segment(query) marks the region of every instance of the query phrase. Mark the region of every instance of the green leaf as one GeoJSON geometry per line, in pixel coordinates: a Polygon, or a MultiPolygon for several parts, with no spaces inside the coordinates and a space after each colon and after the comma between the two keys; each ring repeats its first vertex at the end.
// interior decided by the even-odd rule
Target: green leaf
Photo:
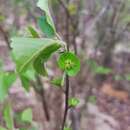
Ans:
{"type": "MultiPolygon", "coordinates": [[[[37,57],[39,58],[36,58],[33,64],[33,66],[37,73],[42,74],[40,75],[46,76],[47,74],[47,72],[44,66],[43,64],[42,66],[41,57],[37,57]]],[[[37,38],[36,37],[38,38],[39,37],[36,31],[36,34],[34,29],[33,31],[32,29],[30,30],[33,38],[37,38]]],[[[26,85],[29,85],[29,82],[27,82],[28,84],[26,85]]],[[[26,86],[25,85],[25,87],[26,87],[26,86]]]]}
{"type": "Polygon", "coordinates": [[[45,13],[45,16],[48,23],[53,29],[54,31],[55,29],[54,22],[53,22],[49,9],[48,0],[38,0],[37,6],[42,9],[45,13]]]}
{"type": "Polygon", "coordinates": [[[16,74],[11,72],[12,73],[5,72],[4,75],[4,81],[6,86],[9,87],[13,84],[16,79],[16,74]]]}
{"type": "Polygon", "coordinates": [[[62,87],[64,84],[65,79],[66,75],[66,73],[64,73],[62,77],[58,77],[53,79],[51,82],[51,84],[55,85],[57,87],[62,87]]]}
{"type": "Polygon", "coordinates": [[[36,75],[35,71],[31,65],[27,70],[27,71],[24,72],[19,74],[21,81],[22,85],[26,91],[29,91],[30,87],[30,81],[35,81],[36,80],[35,73],[36,75]]]}
{"type": "Polygon", "coordinates": [[[14,128],[14,123],[13,118],[12,109],[10,105],[8,104],[7,104],[4,109],[3,114],[4,120],[6,123],[6,125],[9,130],[13,130],[14,128]]]}
{"type": "Polygon", "coordinates": [[[2,59],[0,59],[0,72],[4,70],[3,69],[4,64],[2,59]]]}
{"type": "Polygon", "coordinates": [[[36,59],[40,56],[43,61],[49,60],[48,59],[52,53],[60,48],[63,44],[63,42],[58,40],[49,39],[45,38],[44,39],[32,38],[13,38],[12,41],[11,46],[13,50],[12,52],[13,54],[14,59],[16,63],[16,69],[18,73],[21,73],[27,70],[28,66],[32,63],[35,62],[36,59]],[[50,49],[51,47],[55,49],[50,49]]]}
{"type": "Polygon", "coordinates": [[[32,68],[34,67],[30,67],[24,74],[29,80],[35,81],[36,79],[35,74],[36,74],[34,69],[32,68]]]}
{"type": "Polygon", "coordinates": [[[30,82],[29,78],[25,75],[24,74],[20,74],[20,77],[22,85],[26,91],[29,91],[30,86],[30,82]]]}
{"type": "Polygon", "coordinates": [[[7,95],[9,90],[9,89],[13,83],[16,79],[16,75],[13,73],[0,73],[0,101],[3,101],[7,95]]]}
{"type": "Polygon", "coordinates": [[[29,26],[28,29],[31,34],[33,37],[34,38],[39,38],[39,34],[37,32],[33,27],[29,26]]]}
{"type": "Polygon", "coordinates": [[[38,24],[43,33],[48,37],[53,37],[55,35],[55,31],[52,27],[47,21],[47,18],[44,16],[40,17],[38,20],[38,24]]]}
{"type": "Polygon", "coordinates": [[[3,22],[5,19],[5,15],[4,17],[1,13],[0,16],[0,22],[3,22]]]}
{"type": "Polygon", "coordinates": [[[102,66],[100,66],[96,63],[97,62],[91,59],[90,59],[86,61],[88,62],[87,63],[92,71],[97,74],[108,74],[112,71],[111,68],[106,67],[102,66]]]}
{"type": "Polygon", "coordinates": [[[59,67],[63,70],[70,76],[75,76],[80,70],[80,62],[78,57],[74,54],[70,52],[66,52],[62,54],[61,54],[59,58],[58,63],[59,67]]]}
{"type": "Polygon", "coordinates": [[[29,109],[24,110],[22,113],[21,117],[22,121],[30,123],[32,123],[32,112],[31,108],[27,108],[29,109]]]}
{"type": "Polygon", "coordinates": [[[27,128],[21,128],[18,130],[27,130],[27,128]]]}
{"type": "Polygon", "coordinates": [[[122,20],[123,23],[128,24],[130,21],[130,14],[129,14],[125,16],[122,20]]]}
{"type": "Polygon", "coordinates": [[[0,130],[7,130],[7,129],[1,126],[0,125],[0,130]]]}
{"type": "Polygon", "coordinates": [[[96,96],[89,96],[88,101],[92,103],[92,104],[96,104],[96,96]]]}
{"type": "Polygon", "coordinates": [[[126,74],[128,75],[125,75],[126,80],[130,81],[130,74],[126,74]]]}
{"type": "Polygon", "coordinates": [[[57,77],[52,80],[51,83],[52,84],[57,87],[62,87],[63,86],[65,81],[66,73],[63,73],[62,77],[57,77]]]}
{"type": "Polygon", "coordinates": [[[69,3],[68,7],[67,7],[69,12],[71,15],[75,15],[77,12],[77,5],[73,3],[69,3]]]}
{"type": "Polygon", "coordinates": [[[76,98],[70,98],[68,102],[70,107],[75,107],[79,104],[79,100],[76,98]]]}
{"type": "Polygon", "coordinates": [[[119,75],[115,75],[114,78],[116,81],[123,80],[124,79],[123,76],[119,75]]]}
{"type": "Polygon", "coordinates": [[[45,76],[47,76],[47,72],[42,60],[41,57],[39,57],[36,59],[35,60],[33,64],[34,68],[38,74],[45,76]]]}
{"type": "Polygon", "coordinates": [[[8,92],[8,88],[5,87],[4,78],[4,74],[0,74],[0,101],[3,101],[6,96],[8,92]]]}
{"type": "Polygon", "coordinates": [[[64,130],[73,130],[69,127],[64,127],[64,130]]]}
{"type": "Polygon", "coordinates": [[[62,85],[62,77],[60,77],[53,79],[51,82],[51,84],[56,85],[54,86],[61,87],[62,85]]]}
{"type": "Polygon", "coordinates": [[[57,52],[57,48],[58,50],[60,46],[58,45],[60,44],[55,45],[57,44],[52,44],[52,45],[45,48],[43,52],[42,51],[38,58],[35,59],[34,64],[33,64],[36,71],[38,73],[44,76],[47,76],[47,72],[45,68],[43,62],[44,64],[47,60],[47,58],[48,60],[52,53],[53,54],[56,50],[57,52]]]}
{"type": "Polygon", "coordinates": [[[112,69],[101,66],[98,66],[95,70],[95,73],[98,74],[108,74],[112,71],[110,70],[112,69]]]}

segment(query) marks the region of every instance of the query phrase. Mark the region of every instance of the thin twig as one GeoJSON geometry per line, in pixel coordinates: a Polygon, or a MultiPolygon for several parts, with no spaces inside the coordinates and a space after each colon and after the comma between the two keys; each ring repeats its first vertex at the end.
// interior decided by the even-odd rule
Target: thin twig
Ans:
{"type": "MultiPolygon", "coordinates": [[[[75,30],[76,30],[78,26],[79,20],[77,20],[75,23],[75,19],[74,21],[72,16],[71,18],[71,16],[68,9],[65,4],[62,0],[58,0],[61,5],[64,9],[68,18],[67,22],[66,20],[66,26],[67,24],[66,28],[67,30],[69,26],[68,26],[70,21],[71,25],[74,29],[75,30]]],[[[75,39],[78,33],[76,32],[78,31],[74,32],[73,41],[73,43],[75,54],[77,54],[77,47],[75,39]]],[[[80,8],[80,4],[79,3],[78,10],[80,8]]],[[[67,41],[68,36],[65,37],[67,37],[66,40],[67,42],[68,40],[67,41]]],[[[69,51],[69,46],[67,46],[67,47],[69,51]]],[[[70,35],[68,34],[67,34],[66,35],[70,35]]],[[[76,18],[78,19],[80,18],[76,18]]]]}
{"type": "Polygon", "coordinates": [[[4,30],[2,26],[0,24],[0,31],[2,34],[7,45],[9,49],[11,49],[9,40],[8,33],[4,30]]]}
{"type": "Polygon", "coordinates": [[[61,130],[64,130],[65,125],[67,117],[69,107],[68,103],[69,97],[69,77],[70,76],[66,75],[66,85],[65,98],[65,110],[63,119],[62,128],[61,130]]]}
{"type": "Polygon", "coordinates": [[[67,51],[69,51],[69,46],[70,42],[69,37],[69,17],[67,13],[66,15],[66,35],[67,47],[67,51]]]}
{"type": "MultiPolygon", "coordinates": [[[[72,44],[73,42],[74,51],[76,55],[78,54],[76,41],[76,37],[77,37],[79,33],[78,29],[79,19],[80,19],[79,16],[80,16],[79,11],[77,15],[76,18],[77,16],[75,26],[73,33],[73,39],[72,44]]],[[[80,2],[79,0],[78,6],[78,10],[80,10],[80,5],[81,7],[80,2]]]]}
{"type": "Polygon", "coordinates": [[[67,14],[68,18],[69,18],[73,28],[76,28],[76,25],[73,19],[70,14],[68,9],[65,4],[62,0],[58,0],[58,1],[64,9],[66,14],[67,14]]]}
{"type": "MultiPolygon", "coordinates": [[[[74,32],[73,33],[73,40],[72,38],[73,42],[72,40],[74,51],[74,52],[77,56],[78,53],[76,41],[76,37],[78,36],[79,32],[78,33],[78,28],[75,28],[74,32]]],[[[78,20],[77,22],[77,27],[78,25],[78,20]]]]}
{"type": "Polygon", "coordinates": [[[40,85],[38,86],[42,89],[38,91],[38,94],[40,94],[42,98],[42,104],[45,114],[45,116],[48,122],[50,119],[50,115],[48,110],[48,106],[46,100],[45,99],[45,95],[43,85],[41,80],[39,76],[38,75],[36,81],[37,79],[37,85],[40,85]]]}
{"type": "Polygon", "coordinates": [[[50,115],[48,110],[48,106],[46,101],[44,89],[42,82],[39,76],[37,74],[36,77],[36,81],[35,82],[33,81],[30,82],[36,93],[41,97],[42,101],[42,105],[45,115],[47,121],[51,120],[50,119],[50,115]]]}

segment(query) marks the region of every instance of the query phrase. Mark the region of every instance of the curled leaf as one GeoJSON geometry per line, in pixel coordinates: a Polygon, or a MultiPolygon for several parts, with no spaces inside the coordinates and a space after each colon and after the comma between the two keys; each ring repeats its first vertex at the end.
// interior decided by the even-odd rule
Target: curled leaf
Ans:
{"type": "Polygon", "coordinates": [[[55,31],[52,27],[51,25],[50,27],[50,23],[49,25],[45,16],[41,16],[38,20],[38,24],[43,33],[48,37],[53,37],[55,35],[55,31]]]}
{"type": "Polygon", "coordinates": [[[33,27],[29,26],[28,29],[31,34],[33,37],[34,38],[39,38],[39,34],[38,33],[33,27]]]}
{"type": "Polygon", "coordinates": [[[48,0],[38,0],[37,6],[45,12],[45,16],[48,23],[53,29],[54,31],[55,29],[54,22],[53,22],[49,9],[48,0]]]}
{"type": "Polygon", "coordinates": [[[16,69],[18,73],[21,73],[27,70],[28,66],[32,63],[34,63],[37,58],[40,57],[43,61],[47,61],[51,54],[58,50],[63,44],[63,42],[62,41],[45,38],[44,39],[32,38],[13,38],[12,41],[11,45],[12,49],[12,53],[13,53],[14,60],[16,63],[16,69]]]}

